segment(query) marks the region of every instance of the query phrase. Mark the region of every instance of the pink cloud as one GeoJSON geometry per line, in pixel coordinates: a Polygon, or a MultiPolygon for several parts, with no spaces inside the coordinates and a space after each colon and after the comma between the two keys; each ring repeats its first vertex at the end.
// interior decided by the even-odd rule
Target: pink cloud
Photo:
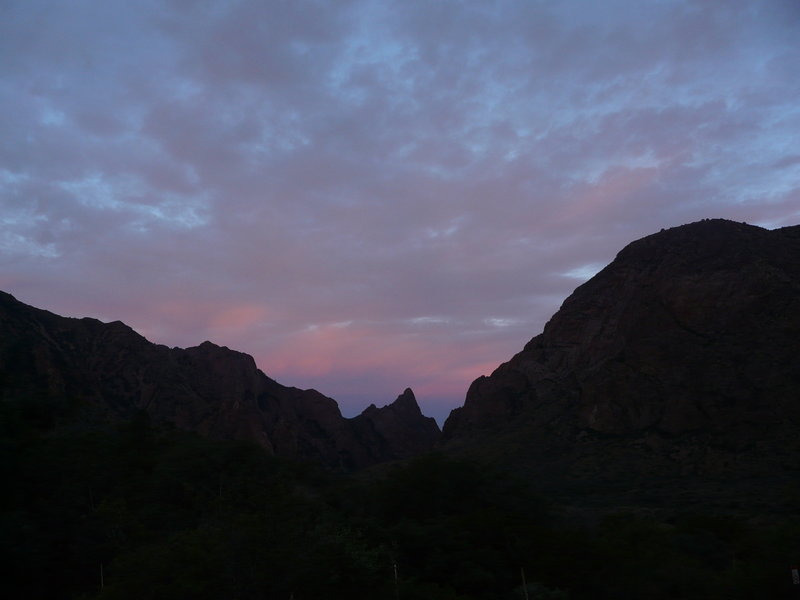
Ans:
{"type": "Polygon", "coordinates": [[[245,304],[241,305],[227,307],[217,312],[212,318],[210,324],[211,329],[241,330],[246,329],[269,318],[269,312],[265,306],[252,304],[245,304]]]}
{"type": "Polygon", "coordinates": [[[565,222],[598,222],[607,221],[611,215],[619,215],[622,219],[620,208],[629,206],[632,197],[651,185],[659,177],[661,172],[659,168],[650,167],[637,169],[621,168],[610,169],[602,174],[598,181],[581,185],[571,193],[563,212],[557,217],[565,222]]]}

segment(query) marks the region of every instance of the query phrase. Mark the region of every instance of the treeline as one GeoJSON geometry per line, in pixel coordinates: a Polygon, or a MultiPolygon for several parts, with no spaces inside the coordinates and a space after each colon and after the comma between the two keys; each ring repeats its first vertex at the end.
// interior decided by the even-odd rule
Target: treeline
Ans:
{"type": "Polygon", "coordinates": [[[219,442],[172,429],[154,428],[144,415],[116,427],[57,427],[6,403],[2,406],[0,468],[5,490],[0,497],[0,534],[3,596],[8,598],[153,599],[282,599],[341,598],[466,600],[471,599],[754,598],[794,597],[789,568],[800,558],[800,526],[797,521],[761,527],[729,516],[686,514],[666,522],[620,514],[590,525],[571,523],[526,483],[474,463],[435,455],[349,477],[267,456],[259,447],[241,442],[219,442]]]}

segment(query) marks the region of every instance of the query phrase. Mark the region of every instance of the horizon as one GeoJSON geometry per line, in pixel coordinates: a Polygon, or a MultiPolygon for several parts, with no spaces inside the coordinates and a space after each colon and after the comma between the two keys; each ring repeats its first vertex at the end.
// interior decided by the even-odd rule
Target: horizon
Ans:
{"type": "Polygon", "coordinates": [[[353,0],[335,5],[222,0],[189,6],[169,0],[69,4],[13,0],[0,8],[0,96],[6,109],[0,120],[0,287],[25,303],[65,316],[122,321],[154,343],[187,348],[206,340],[253,356],[260,370],[283,385],[316,390],[336,400],[346,417],[389,403],[411,387],[423,412],[441,424],[452,409],[462,405],[470,383],[520,352],[575,288],[608,264],[626,244],[662,229],[714,216],[775,229],[800,222],[800,115],[797,111],[800,5],[789,0],[688,3],[671,0],[645,5],[628,0],[595,5],[571,0],[550,6],[515,0],[432,4],[353,0]]]}

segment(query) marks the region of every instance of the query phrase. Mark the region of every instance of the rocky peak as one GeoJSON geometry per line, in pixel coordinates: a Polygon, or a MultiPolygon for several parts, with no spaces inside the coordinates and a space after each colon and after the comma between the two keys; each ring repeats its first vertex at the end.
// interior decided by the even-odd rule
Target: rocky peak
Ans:
{"type": "Polygon", "coordinates": [[[435,419],[423,416],[413,392],[409,387],[390,404],[379,409],[373,404],[352,420],[361,438],[370,441],[367,445],[380,447],[382,453],[397,459],[410,457],[431,450],[439,439],[441,432],[435,419]]]}
{"type": "Polygon", "coordinates": [[[392,403],[379,409],[375,404],[371,404],[362,414],[376,415],[389,413],[397,415],[401,415],[412,418],[418,418],[423,416],[414,394],[410,388],[406,388],[403,393],[398,396],[392,403]]]}

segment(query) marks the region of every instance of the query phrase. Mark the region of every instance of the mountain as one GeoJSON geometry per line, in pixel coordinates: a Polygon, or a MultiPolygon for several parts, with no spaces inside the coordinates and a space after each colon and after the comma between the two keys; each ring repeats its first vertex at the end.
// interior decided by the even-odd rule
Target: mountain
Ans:
{"type": "Polygon", "coordinates": [[[490,375],[472,382],[463,407],[453,410],[443,427],[444,448],[471,453],[527,471],[546,489],[577,502],[598,502],[685,505],[701,502],[731,506],[781,503],[800,492],[800,226],[771,230],[724,220],[706,220],[652,234],[625,247],[611,264],[573,292],[536,338],[490,375]]]}
{"type": "Polygon", "coordinates": [[[374,598],[687,598],[796,598],[792,577],[800,534],[800,469],[798,336],[800,324],[800,227],[771,231],[727,221],[706,221],[660,232],[631,244],[606,268],[572,294],[539,335],[491,375],[473,382],[463,407],[452,412],[437,452],[351,477],[330,476],[225,438],[252,438],[273,453],[348,468],[416,455],[440,437],[437,425],[422,414],[410,388],[382,409],[372,405],[354,419],[343,419],[334,401],[317,392],[283,387],[256,369],[252,357],[207,342],[184,350],[154,345],[123,324],[60,317],[0,295],[0,470],[5,487],[0,509],[0,540],[6,596],[16,598],[355,598],[369,593],[374,598]]]}
{"type": "Polygon", "coordinates": [[[130,418],[144,411],[154,422],[201,433],[215,439],[252,439],[275,455],[316,461],[348,470],[417,455],[435,447],[446,454],[467,454],[524,474],[558,502],[584,504],[682,506],[776,506],[800,499],[800,226],[771,230],[723,220],[707,220],[659,232],[629,244],[607,267],[573,292],[543,329],[513,358],[471,384],[463,407],[453,410],[441,434],[434,420],[423,416],[410,389],[382,409],[372,405],[354,419],[343,418],[335,401],[318,392],[283,386],[258,370],[251,356],[206,342],[187,350],[152,344],[123,323],[61,317],[23,304],[0,291],[0,399],[3,408],[20,406],[45,427],[130,418]]]}
{"type": "Polygon", "coordinates": [[[413,457],[433,448],[434,443],[439,439],[441,432],[434,418],[423,416],[411,389],[407,388],[394,402],[381,408],[371,405],[351,421],[359,438],[366,447],[373,450],[375,458],[390,459],[397,459],[413,457]]]}
{"type": "Polygon", "coordinates": [[[59,420],[91,420],[128,419],[144,410],[152,421],[202,433],[216,439],[251,439],[275,455],[319,461],[327,465],[351,469],[418,454],[431,448],[441,433],[434,420],[423,416],[410,389],[390,405],[380,409],[372,406],[356,419],[344,419],[335,401],[316,391],[283,386],[258,370],[252,356],[207,342],[185,350],[153,344],[121,322],[104,323],[92,318],[67,318],[23,304],[7,293],[0,292],[0,400],[4,404],[23,403],[27,412],[40,408],[38,417],[52,425],[59,420]]]}

